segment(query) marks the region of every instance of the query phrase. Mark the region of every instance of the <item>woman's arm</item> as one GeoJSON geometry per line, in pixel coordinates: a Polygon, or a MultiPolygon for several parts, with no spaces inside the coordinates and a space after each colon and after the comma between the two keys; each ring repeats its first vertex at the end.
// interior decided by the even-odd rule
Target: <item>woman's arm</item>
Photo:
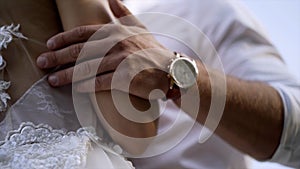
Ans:
{"type": "Polygon", "coordinates": [[[69,30],[76,27],[84,25],[92,25],[108,23],[112,20],[111,19],[106,9],[105,4],[106,0],[56,0],[57,5],[61,19],[63,25],[64,31],[69,30]]]}
{"type": "MultiPolygon", "coordinates": [[[[151,137],[156,135],[157,128],[156,127],[156,122],[154,121],[147,123],[137,123],[129,120],[123,117],[118,111],[115,106],[111,95],[111,91],[106,91],[104,92],[99,92],[95,94],[96,98],[94,100],[91,94],[91,98],[94,108],[98,115],[102,123],[111,136],[115,142],[119,144],[128,152],[134,154],[138,154],[142,153],[147,146],[148,143],[144,141],[140,142],[135,142],[136,139],[129,138],[125,136],[137,138],[146,138],[151,137]],[[123,136],[119,134],[122,132],[123,136]],[[106,120],[109,124],[105,123],[106,120]]],[[[111,18],[106,10],[105,1],[101,0],[56,0],[59,11],[61,18],[62,23],[65,31],[79,26],[95,24],[102,24],[110,22],[111,18]]],[[[134,96],[130,96],[131,103],[139,110],[147,110],[150,105],[148,100],[144,100],[134,96]]],[[[153,102],[152,106],[150,111],[154,113],[149,113],[149,119],[153,117],[153,114],[158,114],[159,110],[157,102],[153,102]]],[[[127,96],[127,93],[119,92],[117,90],[117,94],[121,97],[127,96]]],[[[124,106],[121,110],[126,110],[124,106]]]]}

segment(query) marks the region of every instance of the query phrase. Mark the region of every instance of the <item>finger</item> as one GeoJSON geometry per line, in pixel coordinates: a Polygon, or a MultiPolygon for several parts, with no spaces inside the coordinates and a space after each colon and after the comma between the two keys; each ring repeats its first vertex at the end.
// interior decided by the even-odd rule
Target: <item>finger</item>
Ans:
{"type": "Polygon", "coordinates": [[[63,70],[61,70],[52,74],[48,77],[48,81],[51,85],[56,87],[65,85],[70,84],[73,82],[75,82],[89,78],[97,75],[97,68],[99,61],[99,59],[95,60],[92,60],[85,62],[79,64],[74,67],[67,68],[63,70]]]}
{"type": "Polygon", "coordinates": [[[121,57],[116,57],[106,56],[108,57],[99,58],[80,63],[74,67],[69,68],[56,72],[52,74],[48,77],[48,80],[51,85],[56,87],[61,86],[84,80],[94,77],[96,77],[97,74],[101,74],[114,71],[117,67],[121,61],[121,57]]]}
{"type": "Polygon", "coordinates": [[[70,63],[74,63],[74,62],[83,60],[88,59],[104,57],[109,49],[110,47],[108,42],[106,41],[111,41],[107,39],[103,39],[101,40],[75,44],[62,49],[56,51],[52,51],[45,53],[41,54],[37,59],[37,66],[44,69],[46,68],[50,68],[70,63]]]}
{"type": "Polygon", "coordinates": [[[54,36],[47,41],[47,47],[51,50],[53,50],[61,48],[75,43],[87,41],[89,38],[91,36],[99,29],[101,28],[101,25],[91,25],[87,26],[81,26],[65,32],[61,33],[58,34],[54,36]]]}
{"type": "Polygon", "coordinates": [[[113,13],[115,17],[119,18],[119,20],[121,23],[121,24],[129,26],[136,26],[140,27],[145,28],[143,24],[134,16],[132,14],[127,7],[124,6],[120,0],[109,0],[109,4],[110,8],[113,13]]]}
{"type": "MultiPolygon", "coordinates": [[[[88,78],[94,77],[99,74],[104,74],[110,72],[114,72],[121,62],[122,62],[123,58],[121,55],[115,55],[111,54],[102,58],[99,58],[95,59],[80,63],[81,64],[76,65],[74,70],[73,77],[73,82],[76,82],[87,79],[88,78]]],[[[61,76],[62,78],[64,77],[62,76],[61,76]]]]}
{"type": "Polygon", "coordinates": [[[111,84],[113,76],[114,73],[107,73],[88,80],[82,82],[78,84],[77,85],[76,90],[79,92],[85,92],[83,93],[92,92],[97,92],[111,90],[111,84]]]}
{"type": "Polygon", "coordinates": [[[37,66],[41,68],[51,68],[60,65],[62,65],[75,62],[77,59],[84,45],[83,43],[79,43],[79,44],[72,45],[66,48],[56,51],[44,53],[40,55],[37,59],[37,66]]]}
{"type": "Polygon", "coordinates": [[[119,65],[123,60],[126,57],[121,55],[117,55],[113,53],[111,54],[107,56],[106,56],[102,59],[100,64],[98,64],[97,74],[101,74],[109,72],[115,71],[119,65]]]}
{"type": "Polygon", "coordinates": [[[70,67],[72,68],[68,68],[55,73],[50,75],[48,78],[48,83],[49,81],[50,85],[55,87],[67,85],[67,84],[71,84],[72,83],[73,71],[74,67],[70,67]]]}

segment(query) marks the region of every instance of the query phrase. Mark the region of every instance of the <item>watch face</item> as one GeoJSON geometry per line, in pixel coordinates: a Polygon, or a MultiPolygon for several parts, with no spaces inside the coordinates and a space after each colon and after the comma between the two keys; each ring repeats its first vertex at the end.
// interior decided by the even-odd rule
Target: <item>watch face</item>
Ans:
{"type": "Polygon", "coordinates": [[[186,88],[190,87],[194,84],[195,84],[197,76],[197,68],[194,62],[186,58],[179,58],[174,61],[172,65],[171,72],[170,72],[176,84],[177,85],[181,88],[186,88]]]}

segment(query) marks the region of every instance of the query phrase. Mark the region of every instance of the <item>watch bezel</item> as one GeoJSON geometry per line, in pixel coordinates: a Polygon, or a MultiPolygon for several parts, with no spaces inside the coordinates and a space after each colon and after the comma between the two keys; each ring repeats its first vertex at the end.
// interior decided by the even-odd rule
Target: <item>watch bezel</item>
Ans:
{"type": "Polygon", "coordinates": [[[194,60],[187,57],[182,57],[180,54],[180,57],[175,57],[177,58],[173,59],[169,67],[169,73],[174,83],[180,88],[185,89],[189,88],[195,84],[197,80],[198,70],[196,63],[194,60]],[[189,67],[192,67],[194,72],[193,71],[195,78],[195,79],[193,83],[185,84],[181,83],[179,79],[176,76],[174,70],[175,72],[175,66],[177,62],[179,62],[180,61],[184,61],[192,66],[189,67]]]}

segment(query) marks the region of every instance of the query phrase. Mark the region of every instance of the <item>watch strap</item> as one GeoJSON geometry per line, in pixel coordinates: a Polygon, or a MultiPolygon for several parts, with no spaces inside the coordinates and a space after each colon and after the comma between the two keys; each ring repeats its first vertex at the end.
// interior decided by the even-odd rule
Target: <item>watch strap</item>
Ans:
{"type": "Polygon", "coordinates": [[[175,84],[174,84],[172,88],[168,88],[170,89],[167,91],[166,97],[167,99],[176,100],[180,98],[181,96],[181,91],[179,87],[175,84]]]}

